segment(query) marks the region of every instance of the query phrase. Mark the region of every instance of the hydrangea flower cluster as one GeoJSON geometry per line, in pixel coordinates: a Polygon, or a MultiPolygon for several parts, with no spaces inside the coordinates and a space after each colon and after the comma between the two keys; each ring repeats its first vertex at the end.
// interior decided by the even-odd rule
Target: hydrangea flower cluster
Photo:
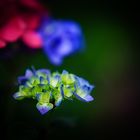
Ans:
{"type": "Polygon", "coordinates": [[[46,113],[55,107],[59,106],[64,99],[71,99],[76,98],[80,100],[85,102],[89,102],[93,100],[93,98],[90,94],[94,86],[89,84],[89,82],[84,79],[73,74],[69,73],[65,70],[60,74],[61,73],[55,72],[51,73],[49,70],[45,69],[33,70],[27,69],[25,73],[25,76],[21,76],[18,78],[19,86],[19,91],[14,94],[13,97],[18,100],[21,100],[25,98],[30,98],[35,99],[38,101],[36,105],[37,108],[42,115],[46,113]]]}
{"type": "Polygon", "coordinates": [[[81,27],[77,23],[73,21],[59,20],[47,20],[45,19],[42,23],[38,31],[42,39],[42,43],[43,49],[45,53],[48,57],[51,63],[52,63],[55,65],[61,65],[65,57],[70,55],[78,51],[82,50],[82,49],[84,46],[84,38],[81,27]]]}

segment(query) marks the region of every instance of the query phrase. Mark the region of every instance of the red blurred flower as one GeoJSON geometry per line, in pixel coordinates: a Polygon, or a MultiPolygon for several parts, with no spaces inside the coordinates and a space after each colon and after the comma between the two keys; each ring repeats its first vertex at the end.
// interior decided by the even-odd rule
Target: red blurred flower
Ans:
{"type": "Polygon", "coordinates": [[[39,25],[41,20],[42,16],[47,16],[47,12],[42,5],[41,5],[35,0],[0,0],[0,48],[1,48],[5,47],[7,43],[12,42],[14,42],[20,38],[23,40],[26,45],[32,48],[40,48],[42,43],[42,41],[40,35],[36,32],[35,31],[39,25]]]}

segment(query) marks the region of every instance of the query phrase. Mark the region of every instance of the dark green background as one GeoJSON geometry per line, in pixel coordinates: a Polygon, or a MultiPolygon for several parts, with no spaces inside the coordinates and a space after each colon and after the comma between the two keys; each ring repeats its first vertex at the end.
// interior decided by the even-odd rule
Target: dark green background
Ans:
{"type": "Polygon", "coordinates": [[[84,51],[65,58],[63,65],[59,67],[51,65],[42,50],[30,50],[20,41],[14,44],[9,44],[6,49],[0,50],[0,94],[1,124],[4,136],[9,140],[13,139],[24,140],[42,140],[47,139],[73,139],[77,137],[80,139],[82,138],[89,139],[119,139],[129,137],[138,138],[139,136],[137,126],[139,123],[138,91],[137,84],[138,86],[139,60],[138,36],[139,32],[137,19],[138,12],[134,0],[132,3],[119,1],[115,2],[109,1],[90,1],[88,0],[79,2],[62,0],[54,0],[44,1],[40,1],[48,8],[52,16],[56,19],[69,19],[78,22],[82,27],[86,42],[86,47],[84,51]],[[17,76],[23,75],[26,69],[31,67],[33,64],[36,69],[42,68],[46,68],[52,71],[58,70],[60,72],[65,69],[88,80],[90,83],[95,85],[95,90],[91,93],[95,100],[89,103],[85,103],[78,101],[64,101],[61,106],[43,116],[40,115],[35,106],[36,102],[31,100],[15,101],[12,97],[13,93],[15,93],[17,89],[16,80],[17,76]]]}

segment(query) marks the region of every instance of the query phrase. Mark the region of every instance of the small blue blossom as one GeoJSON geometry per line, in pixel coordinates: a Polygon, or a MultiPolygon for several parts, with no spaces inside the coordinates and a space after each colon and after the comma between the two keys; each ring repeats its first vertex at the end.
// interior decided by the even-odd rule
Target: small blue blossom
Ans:
{"type": "Polygon", "coordinates": [[[44,51],[48,57],[51,63],[52,63],[55,65],[61,65],[63,61],[64,57],[65,57],[78,51],[84,46],[84,39],[80,26],[76,23],[72,21],[55,20],[47,21],[44,20],[40,27],[38,31],[42,38],[43,42],[43,47],[44,51]]]}
{"type": "Polygon", "coordinates": [[[21,84],[25,82],[26,80],[27,82],[27,78],[28,80],[32,75],[33,77],[33,72],[31,70],[27,69],[25,73],[25,76],[22,76],[18,77],[18,82],[21,84]]]}
{"type": "Polygon", "coordinates": [[[53,104],[49,103],[45,103],[43,104],[39,103],[38,102],[36,106],[40,113],[43,115],[53,108],[53,104]]]}
{"type": "Polygon", "coordinates": [[[93,100],[93,97],[90,95],[88,94],[93,90],[94,86],[89,84],[89,82],[84,79],[80,77],[76,76],[77,82],[77,84],[75,84],[75,88],[76,90],[74,94],[78,99],[86,102],[89,102],[93,100]]]}
{"type": "Polygon", "coordinates": [[[36,70],[35,69],[31,70],[27,69],[25,73],[25,76],[19,76],[23,78],[18,78],[19,86],[19,90],[13,95],[14,99],[21,100],[25,98],[31,98],[37,100],[37,102],[36,106],[39,111],[42,115],[46,113],[55,107],[59,106],[62,102],[63,100],[68,99],[73,100],[71,99],[76,98],[80,100],[85,102],[89,102],[93,100],[93,98],[90,94],[94,87],[95,86],[90,85],[89,82],[84,79],[73,74],[69,73],[65,70],[62,73],[56,72],[51,73],[50,71],[46,69],[42,69],[36,70]],[[24,83],[23,81],[24,78],[24,83]]]}

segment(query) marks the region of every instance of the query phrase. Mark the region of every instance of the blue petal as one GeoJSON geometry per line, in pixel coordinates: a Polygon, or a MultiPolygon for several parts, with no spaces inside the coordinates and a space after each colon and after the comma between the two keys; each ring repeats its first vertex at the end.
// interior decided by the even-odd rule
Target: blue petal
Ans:
{"type": "Polygon", "coordinates": [[[46,69],[40,69],[36,71],[36,73],[40,72],[38,73],[42,73],[46,74],[48,83],[50,82],[50,74],[51,74],[50,70],[46,69]]]}
{"type": "Polygon", "coordinates": [[[89,93],[93,90],[94,86],[92,85],[85,85],[81,87],[82,90],[88,93],[89,93]]]}
{"type": "Polygon", "coordinates": [[[43,115],[53,108],[53,105],[50,103],[46,103],[42,104],[38,103],[37,104],[36,106],[40,113],[43,115]]]}
{"type": "Polygon", "coordinates": [[[25,73],[25,76],[19,76],[18,79],[19,84],[23,84],[24,85],[29,78],[33,76],[33,72],[31,70],[27,69],[25,73]]]}
{"type": "Polygon", "coordinates": [[[56,54],[55,55],[52,51],[52,53],[48,53],[48,58],[51,63],[58,66],[62,64],[63,60],[62,57],[56,54]]]}
{"type": "Polygon", "coordinates": [[[75,97],[81,101],[87,102],[77,94],[75,93],[77,92],[72,93],[76,96],[75,97]]]}
{"type": "Polygon", "coordinates": [[[78,83],[79,84],[75,83],[74,88],[75,86],[75,90],[74,94],[78,99],[86,102],[89,102],[93,100],[93,98],[90,94],[90,93],[94,87],[94,86],[89,84],[88,81],[84,80],[83,78],[77,77],[76,78],[76,79],[78,83]]]}
{"type": "MultiPolygon", "coordinates": [[[[59,56],[59,57],[63,57],[62,58],[72,53],[74,49],[73,50],[73,45],[74,45],[72,41],[70,39],[62,37],[57,37],[56,40],[57,38],[61,41],[57,42],[57,44],[53,44],[51,47],[50,45],[50,49],[52,49],[52,52],[59,56]]],[[[52,41],[53,41],[54,43],[55,39],[54,37],[52,41]]]]}
{"type": "Polygon", "coordinates": [[[24,85],[28,79],[24,76],[19,76],[18,79],[18,83],[24,85]]]}
{"type": "Polygon", "coordinates": [[[90,85],[88,81],[80,77],[76,76],[75,77],[77,81],[77,85],[79,88],[83,88],[82,89],[87,91],[90,92],[93,90],[94,86],[92,85],[90,85]]]}
{"type": "Polygon", "coordinates": [[[89,102],[94,100],[94,98],[90,95],[88,95],[88,94],[84,97],[79,96],[76,92],[73,93],[77,98],[78,99],[85,102],[89,102]]]}
{"type": "Polygon", "coordinates": [[[27,69],[25,75],[26,78],[31,78],[29,77],[33,76],[33,72],[31,70],[27,69]]]}
{"type": "Polygon", "coordinates": [[[58,54],[65,56],[70,54],[73,50],[72,44],[73,45],[71,41],[67,39],[63,39],[63,42],[59,45],[58,50],[57,49],[58,54]]]}
{"type": "Polygon", "coordinates": [[[77,80],[78,85],[80,86],[89,85],[88,81],[80,77],[76,76],[75,77],[77,80]]]}
{"type": "Polygon", "coordinates": [[[87,102],[93,101],[95,99],[90,95],[88,95],[84,97],[84,100],[87,102]]]}

